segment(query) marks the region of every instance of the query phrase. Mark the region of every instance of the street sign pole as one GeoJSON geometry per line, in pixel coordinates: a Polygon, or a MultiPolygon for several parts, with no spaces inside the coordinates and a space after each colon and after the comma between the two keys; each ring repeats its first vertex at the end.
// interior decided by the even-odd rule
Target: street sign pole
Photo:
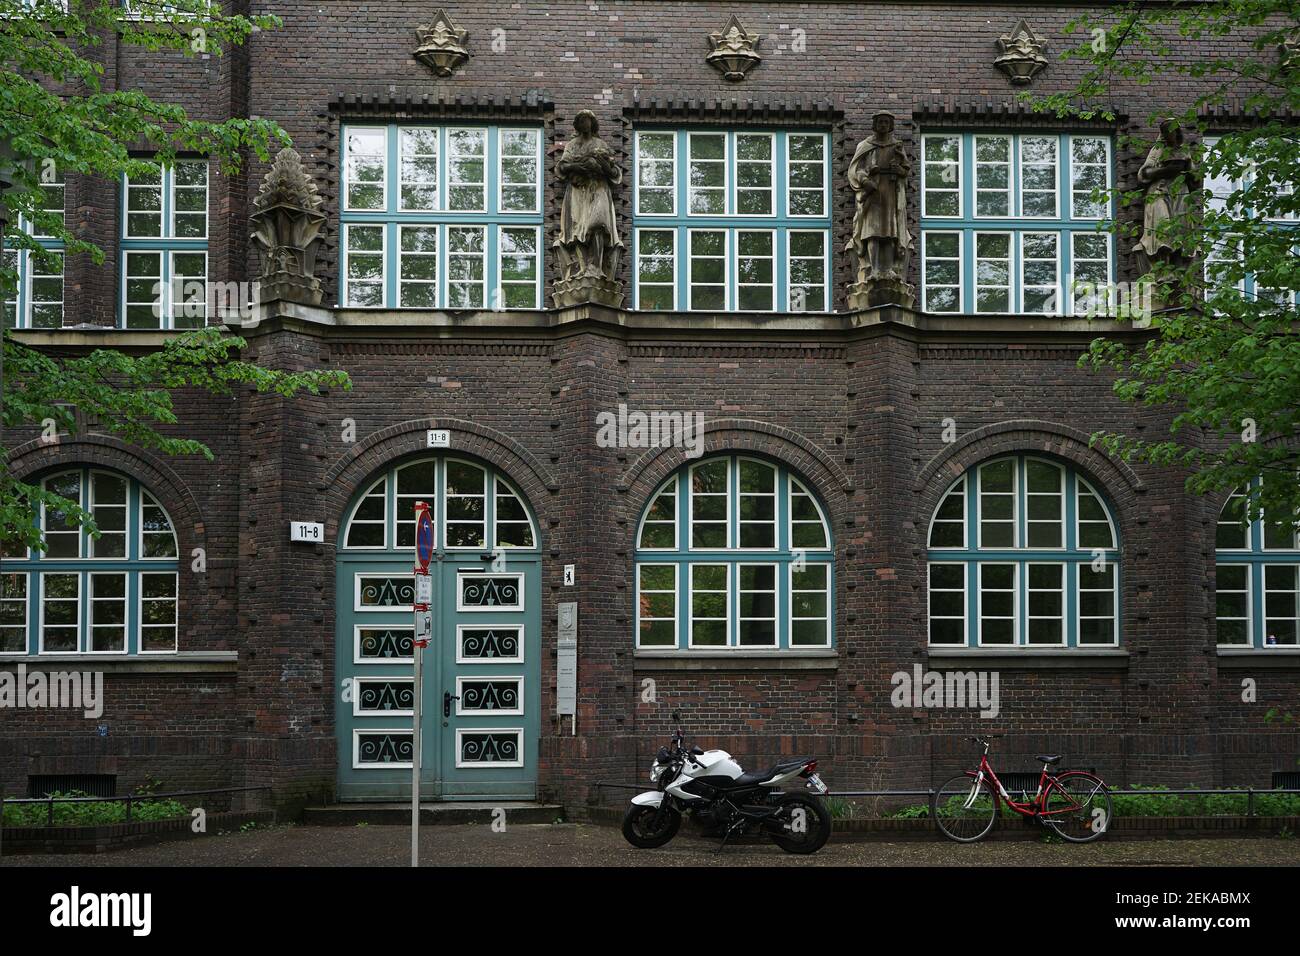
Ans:
{"type": "Polygon", "coordinates": [[[419,867],[419,803],[422,748],[422,664],[423,652],[431,637],[432,627],[432,582],[427,567],[432,556],[434,533],[428,504],[418,500],[414,506],[416,526],[416,564],[414,568],[415,595],[413,608],[415,621],[413,649],[413,694],[412,718],[413,724],[411,849],[411,867],[419,867]]]}

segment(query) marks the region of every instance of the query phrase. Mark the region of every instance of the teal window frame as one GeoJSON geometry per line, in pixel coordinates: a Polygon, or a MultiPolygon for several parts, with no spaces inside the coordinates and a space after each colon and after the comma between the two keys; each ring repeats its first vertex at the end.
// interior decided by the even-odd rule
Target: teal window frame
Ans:
{"type": "MultiPolygon", "coordinates": [[[[826,650],[835,647],[835,548],[826,509],[811,485],[782,463],[756,456],[739,453],[706,457],[676,470],[651,496],[638,523],[636,535],[633,643],[637,651],[668,651],[744,653],[826,650]],[[726,547],[692,547],[692,475],[695,469],[721,461],[727,462],[726,547]],[[774,547],[740,547],[743,496],[769,497],[767,493],[741,492],[740,463],[755,462],[774,470],[773,516],[774,547]],[[693,601],[696,589],[693,568],[724,566],[726,644],[695,643],[693,601]],[[672,568],[673,611],[671,618],[643,612],[643,595],[670,593],[642,585],[647,569],[672,568]],[[775,642],[770,644],[740,644],[741,620],[775,621],[775,642]],[[791,544],[796,524],[820,523],[825,547],[800,549],[791,544]],[[793,643],[796,621],[825,621],[824,643],[793,643]],[[672,620],[673,644],[642,642],[642,623],[672,620]],[[772,589],[744,589],[744,568],[755,566],[773,566],[772,589]],[[647,523],[672,526],[672,547],[641,547],[647,523]],[[774,593],[772,616],[747,610],[741,591],[774,593]],[[824,595],[824,615],[798,613],[796,594],[824,595]],[[666,493],[674,496],[672,521],[650,518],[659,498],[666,493]],[[806,498],[815,509],[816,519],[796,518],[792,505],[793,498],[806,498]],[[798,587],[800,574],[820,575],[814,568],[824,568],[825,587],[798,587]]],[[[755,524],[768,524],[769,520],[750,520],[755,524]]]]}
{"type": "Polygon", "coordinates": [[[125,174],[121,181],[119,208],[119,269],[118,326],[125,329],[164,330],[201,328],[207,324],[210,281],[209,242],[212,224],[211,196],[212,190],[212,168],[206,157],[180,157],[176,164],[202,165],[205,171],[204,192],[204,231],[201,237],[177,237],[175,215],[194,215],[194,211],[178,210],[176,199],[176,165],[159,167],[161,202],[159,211],[160,227],[158,236],[131,236],[129,215],[131,190],[153,187],[148,183],[133,183],[125,174]],[[131,320],[131,307],[147,304],[145,298],[138,298],[141,283],[158,276],[150,293],[156,324],[145,325],[131,320]],[[130,272],[137,257],[159,256],[159,272],[146,275],[130,272]],[[177,256],[203,256],[202,278],[176,267],[177,256]],[[194,297],[194,282],[201,282],[201,298],[194,297]]]}
{"type": "MultiPolygon", "coordinates": [[[[415,122],[355,122],[344,123],[340,133],[343,150],[340,196],[339,307],[361,309],[478,309],[494,311],[542,309],[545,271],[543,212],[545,184],[545,131],[540,123],[489,124],[478,122],[419,123],[415,122]],[[437,131],[437,153],[436,208],[420,210],[403,210],[401,190],[401,130],[415,128],[437,131]],[[482,210],[449,210],[450,179],[448,131],[469,129],[484,131],[484,198],[482,210]],[[373,210],[349,208],[349,133],[353,130],[385,130],[384,153],[383,208],[373,210]],[[527,131],[537,136],[535,204],[531,210],[508,211],[503,208],[504,189],[502,132],[527,131]],[[402,305],[402,230],[416,228],[436,232],[434,305],[402,305]],[[482,305],[463,306],[450,302],[449,237],[458,227],[463,230],[482,229],[482,305]],[[366,253],[352,251],[350,231],[358,227],[382,228],[382,296],[378,304],[349,303],[350,284],[363,282],[349,278],[349,257],[366,253]],[[503,290],[504,285],[527,286],[529,282],[511,277],[503,265],[510,256],[506,238],[511,233],[528,231],[534,236],[534,253],[518,255],[517,260],[532,260],[533,294],[529,305],[506,305],[503,290]]],[[[413,284],[431,284],[423,280],[407,280],[413,284]]]]}
{"type": "Polygon", "coordinates": [[[381,553],[414,548],[414,500],[423,500],[430,506],[436,546],[448,552],[481,554],[488,552],[532,553],[540,550],[540,534],[531,507],[520,491],[497,469],[485,463],[452,455],[420,455],[391,464],[380,474],[367,481],[350,506],[340,539],[340,548],[348,552],[381,553]],[[467,465],[484,473],[484,543],[467,545],[448,545],[447,467],[450,463],[467,465]],[[427,495],[398,494],[398,473],[407,467],[434,463],[434,486],[427,495]],[[383,524],[382,544],[350,544],[353,527],[358,521],[363,525],[383,524]],[[527,523],[531,544],[502,543],[501,525],[521,525],[527,523]],[[377,520],[358,517],[368,499],[382,500],[382,518],[377,520]],[[507,517],[501,517],[502,498],[517,501],[520,510],[507,517]],[[410,545],[399,540],[399,525],[408,525],[412,528],[410,545]]]}
{"type": "MultiPolygon", "coordinates": [[[[764,126],[730,128],[700,126],[669,127],[648,125],[635,128],[633,140],[632,241],[634,307],[639,310],[655,310],[642,304],[642,234],[671,234],[672,299],[670,311],[703,312],[822,313],[834,311],[833,288],[834,241],[830,184],[833,142],[829,129],[764,126]],[[725,136],[723,212],[703,214],[690,213],[690,140],[697,136],[725,136]],[[740,193],[753,188],[744,186],[737,168],[747,162],[738,158],[737,136],[771,136],[771,213],[743,214],[736,212],[740,193]],[[673,136],[671,213],[641,213],[642,169],[641,137],[645,135],[669,135],[673,136]],[[791,167],[790,150],[790,137],[815,136],[822,140],[822,215],[799,215],[791,212],[791,193],[812,188],[791,185],[791,167]],[[724,291],[722,308],[692,307],[692,237],[698,233],[724,232],[722,284],[724,291]],[[742,282],[741,258],[766,259],[765,255],[742,256],[743,233],[771,233],[772,289],[771,308],[742,309],[740,299],[742,282]],[[798,281],[792,260],[816,261],[816,255],[805,255],[792,240],[804,232],[821,234],[822,293],[820,302],[799,299],[799,289],[814,288],[814,283],[798,281]]],[[[645,283],[646,288],[668,286],[668,282],[645,283]]]]}
{"type": "Polygon", "coordinates": [[[932,647],[970,647],[988,651],[1057,648],[1117,648],[1123,645],[1121,542],[1113,508],[1102,489],[1065,462],[1038,455],[1001,455],[971,467],[946,490],[927,527],[927,644],[932,647]],[[1031,525],[1027,470],[1030,461],[1046,462],[1061,471],[1061,547],[1026,547],[1031,525]],[[1013,461],[1013,546],[981,546],[982,493],[980,469],[1005,461],[1013,461]],[[1034,614],[1030,592],[1052,590],[1033,586],[1032,566],[1061,566],[1061,641],[1029,643],[1030,619],[1058,619],[1058,615],[1034,614]],[[983,569],[993,565],[1012,566],[1012,615],[984,613],[983,569]],[[1080,524],[1099,523],[1079,515],[1080,493],[1091,493],[1100,505],[1110,532],[1111,547],[1090,548],[1080,544],[1080,524]],[[1098,558],[1110,570],[1113,616],[1085,614],[1082,593],[1103,589],[1084,588],[1098,558]],[[1080,641],[1083,620],[1095,617],[1113,620],[1112,642],[1080,641]],[[1013,620],[1012,642],[984,643],[982,629],[984,617],[1013,620]],[[962,641],[934,641],[935,620],[962,620],[962,641]],[[933,545],[936,524],[960,525],[962,545],[945,547],[933,545]],[[934,614],[936,593],[961,593],[961,613],[934,614]],[[960,586],[943,581],[936,587],[936,567],[961,567],[960,586]],[[946,517],[945,503],[954,495],[962,495],[960,520],[946,517]]]}
{"type": "MultiPolygon", "coordinates": [[[[78,555],[51,557],[45,551],[23,549],[5,554],[0,572],[0,629],[17,627],[19,622],[10,616],[18,602],[13,596],[16,578],[23,581],[22,615],[26,636],[22,650],[4,650],[5,642],[0,641],[0,658],[18,656],[71,657],[89,655],[134,656],[159,656],[177,653],[179,646],[180,577],[175,524],[159,499],[135,479],[118,472],[87,465],[56,470],[42,478],[45,483],[74,473],[79,479],[79,505],[91,510],[94,477],[100,475],[125,483],[125,504],[102,506],[125,511],[123,556],[94,557],[94,539],[83,527],[65,532],[77,535],[78,555]],[[77,577],[77,650],[45,650],[45,595],[51,575],[77,577]],[[96,650],[92,648],[93,580],[102,576],[123,578],[123,648],[119,650],[96,650]],[[172,605],[171,623],[153,625],[164,631],[170,628],[173,638],[170,648],[147,650],[142,645],[145,604],[172,605]],[[144,556],[144,508],[156,509],[166,521],[166,530],[149,532],[155,535],[170,534],[172,555],[162,557],[144,556]],[[145,593],[145,576],[170,577],[171,596],[153,597],[145,593]]],[[[48,532],[53,519],[42,506],[38,519],[39,527],[48,532]]]]}
{"type": "Polygon", "coordinates": [[[1262,515],[1256,517],[1243,528],[1245,535],[1245,547],[1222,547],[1224,527],[1241,526],[1231,513],[1237,501],[1244,502],[1245,495],[1239,490],[1230,496],[1219,516],[1216,538],[1216,643],[1218,647],[1263,650],[1274,648],[1300,648],[1300,622],[1294,625],[1297,644],[1270,643],[1269,620],[1289,620],[1295,622],[1300,616],[1300,530],[1293,528],[1289,547],[1279,547],[1267,541],[1266,526],[1280,527],[1262,515]],[[1243,614],[1222,614],[1227,604],[1220,598],[1219,575],[1224,568],[1245,568],[1244,588],[1221,589],[1226,593],[1245,594],[1246,642],[1223,642],[1218,623],[1222,620],[1242,620],[1243,614]],[[1289,570],[1293,583],[1290,593],[1291,611],[1289,615],[1271,613],[1269,595],[1289,593],[1269,587],[1270,568],[1289,570]]]}
{"type": "MultiPolygon", "coordinates": [[[[923,310],[940,314],[1080,315],[1107,309],[1116,275],[1117,251],[1113,233],[1114,199],[1110,197],[1102,216],[1076,216],[1074,208],[1072,140],[1079,138],[1104,140],[1106,144],[1106,188],[1112,188],[1115,181],[1114,137],[1109,133],[1074,130],[979,130],[939,127],[920,131],[920,241],[918,251],[921,284],[920,303],[923,310]],[[1022,141],[1035,138],[1053,139],[1056,145],[1055,212],[1050,216],[1022,215],[1024,189],[1022,141]],[[1023,263],[1035,258],[1025,242],[1036,234],[1055,234],[1057,308],[1053,311],[1027,310],[1026,291],[1037,285],[1024,282],[1023,263]],[[1007,215],[977,215],[976,139],[1009,139],[1008,163],[980,162],[988,166],[1007,165],[1007,189],[984,188],[978,192],[1007,194],[1007,215]],[[1105,292],[1085,299],[1069,294],[1074,279],[1075,237],[1089,234],[1104,237],[1106,274],[1104,280],[1105,292]],[[1002,289],[1001,281],[979,281],[997,278],[994,270],[977,271],[978,236],[1008,236],[1006,258],[989,254],[983,261],[1007,261],[1008,309],[980,308],[977,292],[981,288],[1002,289]],[[955,185],[927,189],[927,183],[941,180],[929,175],[930,168],[951,164],[928,161],[928,140],[957,137],[959,147],[955,185]],[[929,262],[952,261],[950,240],[940,240],[943,235],[957,235],[956,281],[931,281],[929,262]],[[941,215],[928,207],[931,192],[956,190],[958,213],[941,215]],[[931,291],[956,287],[958,292],[955,308],[931,309],[931,291]]],[[[1103,262],[1095,249],[1093,255],[1076,257],[1081,264],[1103,262]]],[[[946,270],[934,278],[948,278],[946,270]]]]}
{"type": "MultiPolygon", "coordinates": [[[[29,249],[8,248],[9,242],[3,252],[3,263],[15,276],[16,284],[12,290],[12,298],[7,289],[0,304],[4,328],[26,329],[57,329],[63,326],[66,295],[66,270],[65,243],[60,239],[40,234],[26,216],[20,216],[17,226],[19,230],[36,241],[45,252],[58,257],[59,267],[57,275],[41,262],[39,254],[29,249]],[[35,320],[37,310],[45,311],[57,301],[49,298],[36,299],[37,283],[46,284],[56,277],[58,281],[58,320],[55,324],[43,318],[38,324],[35,320]]],[[[66,216],[66,178],[61,168],[53,164],[49,167],[59,176],[58,180],[43,184],[43,189],[54,188],[58,190],[58,209],[61,216],[66,216]]],[[[48,204],[45,211],[53,211],[56,207],[48,204]]]]}

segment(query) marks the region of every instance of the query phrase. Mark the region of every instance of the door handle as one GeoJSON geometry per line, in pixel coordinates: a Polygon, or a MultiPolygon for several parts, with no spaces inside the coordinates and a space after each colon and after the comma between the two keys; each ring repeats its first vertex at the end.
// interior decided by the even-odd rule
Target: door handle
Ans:
{"type": "Polygon", "coordinates": [[[443,704],[443,710],[444,718],[450,717],[451,713],[451,700],[461,700],[460,695],[453,695],[448,691],[444,691],[443,704]]]}

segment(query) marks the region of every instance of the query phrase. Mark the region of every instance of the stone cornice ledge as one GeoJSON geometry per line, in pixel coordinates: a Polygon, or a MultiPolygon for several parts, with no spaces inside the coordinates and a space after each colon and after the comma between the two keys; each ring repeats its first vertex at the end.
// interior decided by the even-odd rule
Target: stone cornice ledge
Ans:
{"type": "Polygon", "coordinates": [[[1249,648],[1220,647],[1216,649],[1219,670],[1293,669],[1300,670],[1300,648],[1267,648],[1263,649],[1249,648]]]}
{"type": "Polygon", "coordinates": [[[693,650],[639,650],[634,652],[633,667],[634,671],[831,671],[838,669],[838,652],[833,649],[814,649],[798,651],[774,651],[716,652],[693,650]]]}
{"type": "Polygon", "coordinates": [[[0,671],[15,671],[20,663],[29,672],[47,672],[54,671],[75,672],[96,671],[118,674],[236,673],[238,666],[238,651],[193,651],[162,655],[117,655],[93,654],[60,656],[54,655],[0,657],[0,671]]]}
{"type": "Polygon", "coordinates": [[[1122,670],[1129,666],[1130,652],[1122,648],[1028,648],[1010,651],[963,647],[928,647],[927,662],[930,666],[946,670],[974,667],[980,669],[1081,669],[1090,670],[1109,669],[1122,670]]]}

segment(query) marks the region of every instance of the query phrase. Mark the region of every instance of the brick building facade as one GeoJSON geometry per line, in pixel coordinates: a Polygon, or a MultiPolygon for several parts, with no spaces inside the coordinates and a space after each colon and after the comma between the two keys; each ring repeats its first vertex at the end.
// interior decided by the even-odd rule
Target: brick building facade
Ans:
{"type": "MultiPolygon", "coordinates": [[[[1078,68],[1054,61],[1080,8],[1061,4],[532,2],[449,6],[470,58],[444,78],[412,55],[432,4],[274,1],[257,5],[285,22],[220,58],[149,54],[108,41],[97,50],[108,86],[175,98],[199,117],[266,117],[284,126],[324,198],[323,306],[276,305],[243,329],[249,357],[274,368],[346,370],[353,388],[316,395],[177,396],[178,431],[211,445],[216,461],[160,458],[89,430],[51,445],[32,435],[5,435],[13,473],[29,478],[85,469],[125,476],[164,507],[175,532],[178,588],[175,652],[145,654],[142,633],[117,658],[92,654],[83,582],[80,657],[42,654],[45,592],[29,582],[26,643],[0,658],[0,668],[102,668],[108,697],[102,718],[28,710],[0,713],[0,773],[10,794],[42,774],[115,774],[119,792],[153,777],[177,787],[273,784],[282,803],[402,794],[400,771],[365,768],[368,727],[400,732],[401,718],[373,721],[352,697],[365,670],[365,563],[401,549],[402,466],[425,460],[446,519],[490,509],[482,533],[523,504],[533,536],[504,565],[525,593],[501,627],[523,627],[518,714],[476,723],[463,698],[492,668],[465,666],[476,619],[461,588],[466,565],[491,575],[491,545],[453,552],[441,640],[454,643],[425,697],[442,795],[532,795],[580,806],[600,798],[591,782],[640,780],[679,708],[697,741],[730,749],[746,766],[797,752],[818,754],[833,789],[928,786],[970,755],[964,734],[994,731],[1008,767],[1046,749],[1119,783],[1270,786],[1271,774],[1295,769],[1300,739],[1264,712],[1296,702],[1300,655],[1265,636],[1280,619],[1251,605],[1243,643],[1215,639],[1216,526],[1224,501],[1187,496],[1180,473],[1121,462],[1088,445],[1094,430],[1164,434],[1170,416],[1117,401],[1107,379],[1076,364],[1094,335],[1143,336],[1128,322],[1029,311],[1031,243],[1050,232],[1057,278],[1072,261],[1071,188],[1087,142],[1101,142],[1112,182],[1133,184],[1150,115],[1185,105],[1196,90],[1174,84],[1114,89],[1117,123],[1066,124],[1029,112],[995,62],[997,40],[1025,18],[1053,58],[1030,88],[1041,93],[1072,87],[1078,68]],[[457,268],[481,289],[539,267],[538,304],[550,304],[563,185],[554,165],[582,109],[591,109],[623,166],[615,197],[623,243],[624,307],[452,308],[457,268]],[[411,275],[395,252],[415,218],[363,202],[366,169],[349,166],[350,130],[381,130],[384,205],[406,181],[406,129],[437,130],[435,190],[506,188],[510,130],[531,131],[540,154],[536,215],[487,219],[436,213],[435,307],[400,308],[411,275]],[[849,159],[879,110],[891,110],[914,163],[907,187],[917,305],[851,310],[849,159]],[[707,480],[673,483],[681,468],[725,460],[728,543],[702,559],[643,546],[642,516],[667,486],[678,545],[706,512],[689,510],[707,480]],[[997,672],[999,711],[894,705],[895,674],[924,670],[997,672]],[[682,447],[605,447],[596,440],[602,413],[630,410],[703,414],[703,458],[682,447]],[[656,182],[638,135],[661,132],[686,203],[708,205],[709,149],[725,168],[716,218],[656,220],[636,198],[656,182]],[[797,189],[791,155],[812,137],[819,137],[822,214],[729,224],[748,187],[776,207],[797,189]],[[958,203],[975,201],[985,172],[1006,188],[1007,215],[981,228],[979,215],[922,210],[924,175],[941,172],[949,142],[958,150],[958,203]],[[732,82],[706,62],[709,40],[734,14],[759,40],[760,63],[732,82]],[[557,613],[578,602],[577,714],[556,715],[557,613]],[[1097,501],[1110,521],[1113,576],[1089,593],[1081,523],[1097,501]],[[1005,232],[1005,307],[980,313],[979,235],[1005,232]],[[811,498],[826,535],[826,580],[802,577],[792,521],[811,498]],[[956,640],[935,640],[933,564],[962,568],[956,640]],[[478,725],[508,729],[524,767],[474,776],[478,725]],[[813,307],[789,309],[798,232],[819,233],[813,307]],[[963,475],[959,518],[972,554],[933,545],[932,518],[963,475]],[[653,230],[678,235],[666,284],[673,307],[648,307],[653,230]],[[1049,143],[1055,215],[1026,218],[1034,151],[1049,143]],[[981,559],[974,531],[995,538],[998,460],[1012,477],[1008,545],[981,559]],[[773,508],[771,557],[737,556],[736,528],[773,508]],[[350,549],[346,538],[371,493],[384,527],[376,548],[350,549]],[[689,308],[707,297],[709,231],[721,238],[724,308],[689,308]],[[364,304],[364,231],[385,228],[374,304],[364,304]],[[956,235],[956,309],[942,297],[941,235],[956,235]],[[1027,549],[1036,516],[1063,538],[1063,558],[1027,549]],[[503,252],[506,231],[541,226],[534,257],[503,252]],[[638,566],[676,568],[670,598],[654,597],[638,566]],[[289,521],[322,522],[324,542],[289,543],[289,521]],[[775,307],[737,309],[745,276],[775,307]],[[455,244],[482,235],[490,248],[454,266],[455,244]],[[483,475],[483,491],[449,504],[450,488],[483,475]],[[483,163],[456,136],[484,129],[483,163]],[[428,448],[430,429],[447,432],[447,449],[428,448]],[[710,580],[723,614],[711,631],[710,580]],[[1058,491],[1034,490],[1043,475],[1059,476],[1058,491]]],[[[64,274],[63,329],[13,333],[55,350],[153,349],[169,331],[126,328],[124,186],[69,178],[67,220],[106,251],[103,266],[70,256],[64,274]]],[[[267,166],[253,159],[240,174],[208,169],[206,263],[209,282],[256,278],[248,215],[267,166]]],[[[1130,255],[1107,246],[1108,281],[1136,278],[1130,255]]],[[[1180,45],[1190,59],[1245,38],[1180,45]]],[[[379,668],[398,681],[377,691],[401,694],[402,663],[379,668]]],[[[1300,553],[1283,546],[1268,561],[1296,565],[1300,553]]]]}

